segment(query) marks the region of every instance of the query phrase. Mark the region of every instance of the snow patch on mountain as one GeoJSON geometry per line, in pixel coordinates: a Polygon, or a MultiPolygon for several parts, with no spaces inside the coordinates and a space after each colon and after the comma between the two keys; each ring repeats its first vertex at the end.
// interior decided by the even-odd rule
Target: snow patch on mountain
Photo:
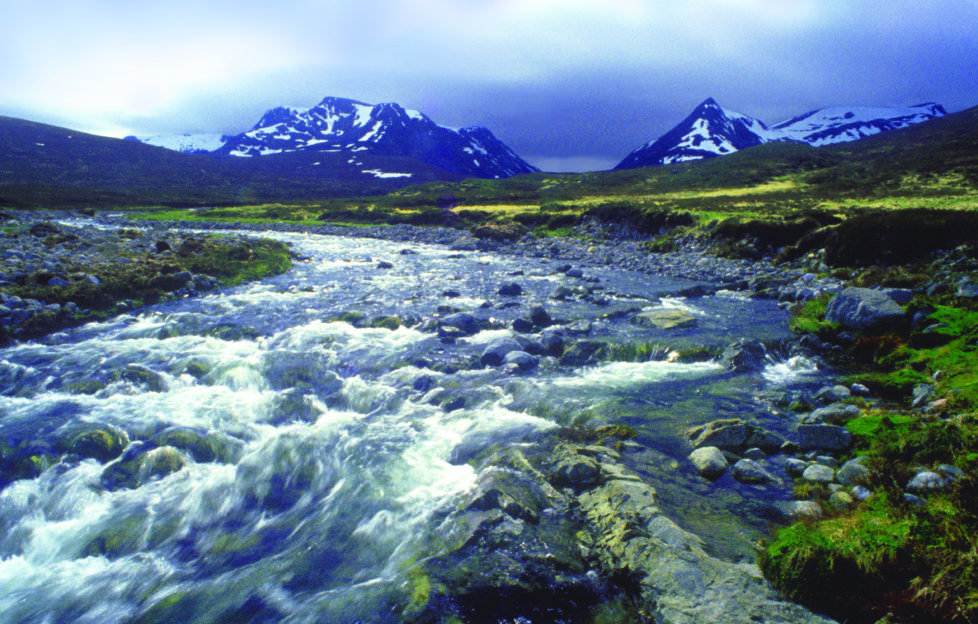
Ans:
{"type": "Polygon", "coordinates": [[[725,155],[762,143],[792,141],[817,146],[856,140],[872,135],[926,121],[947,114],[939,104],[929,103],[908,107],[832,107],[809,112],[771,127],[749,116],[725,109],[710,98],[702,103],[685,119],[664,135],[648,142],[631,153],[614,168],[619,169],[678,163],[725,155]]]}
{"type": "Polygon", "coordinates": [[[166,135],[142,136],[144,137],[128,136],[124,138],[128,140],[133,140],[183,153],[202,154],[215,151],[221,148],[227,139],[225,135],[213,133],[199,133],[197,134],[166,135]]]}

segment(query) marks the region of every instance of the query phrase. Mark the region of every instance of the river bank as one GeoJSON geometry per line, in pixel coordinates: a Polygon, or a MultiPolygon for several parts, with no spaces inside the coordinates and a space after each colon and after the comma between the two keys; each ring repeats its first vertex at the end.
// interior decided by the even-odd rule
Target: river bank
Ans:
{"type": "MultiPolygon", "coordinates": [[[[400,606],[405,620],[443,621],[447,612],[474,622],[493,614],[517,617],[485,597],[503,591],[516,603],[558,609],[551,599],[572,594],[583,609],[607,609],[616,618],[656,617],[670,622],[761,617],[767,621],[818,621],[817,617],[780,601],[760,579],[751,555],[693,535],[692,500],[739,496],[741,513],[777,512],[776,521],[794,515],[833,521],[859,513],[861,498],[890,492],[879,483],[896,473],[848,459],[868,443],[863,415],[881,424],[879,398],[887,388],[873,379],[849,380],[843,388],[822,377],[815,387],[780,388],[776,375],[797,376],[792,357],[836,354],[842,361],[867,348],[862,323],[826,313],[839,281],[754,262],[715,259],[699,251],[650,255],[634,240],[530,239],[509,243],[472,239],[463,232],[410,228],[317,228],[315,234],[358,233],[328,253],[299,254],[296,276],[254,292],[254,310],[223,317],[244,298],[201,298],[199,311],[190,290],[172,296],[159,313],[126,317],[121,329],[110,323],[101,332],[119,333],[123,343],[151,338],[124,366],[52,376],[29,355],[30,367],[8,379],[10,396],[33,396],[37,386],[69,394],[78,406],[135,391],[142,400],[220,390],[268,392],[268,424],[317,428],[334,407],[374,417],[407,413],[459,427],[456,418],[513,418],[523,423],[515,430],[487,431],[452,442],[451,465],[471,467],[476,477],[458,491],[470,493],[440,509],[438,530],[424,532],[428,551],[416,553],[406,578],[412,599],[400,606]],[[782,307],[802,304],[802,339],[786,340],[782,307]],[[581,440],[529,434],[535,418],[555,422],[581,440]],[[798,483],[797,501],[782,495],[791,482],[798,483]],[[188,340],[194,349],[160,355],[188,340]],[[682,596],[706,594],[712,601],[685,601],[682,596]],[[671,384],[665,396],[655,398],[660,383],[671,384]],[[645,500],[639,507],[621,508],[626,500],[645,500]],[[630,584],[607,580],[632,575],[630,584]],[[662,273],[676,279],[660,286],[662,273]]],[[[216,461],[242,469],[240,447],[259,443],[245,426],[206,434],[209,454],[161,424],[146,430],[123,419],[99,434],[86,431],[39,454],[30,438],[3,455],[36,478],[56,464],[72,470],[78,455],[106,462],[98,486],[110,492],[192,472],[196,462],[216,461]],[[134,448],[120,459],[93,441],[118,438],[134,448]]],[[[56,223],[79,241],[133,247],[159,275],[160,259],[203,235],[178,233],[179,224],[156,225],[127,239],[56,223]]],[[[258,453],[272,463],[270,491],[247,487],[262,505],[290,507],[298,502],[273,484],[280,478],[304,490],[320,469],[282,459],[314,450],[268,440],[258,453]]],[[[152,603],[141,621],[163,621],[175,613],[201,608],[197,594],[167,593],[172,599],[152,603]]],[[[935,345],[946,332],[926,321],[936,309],[915,324],[916,346],[935,345]]],[[[820,611],[820,584],[810,575],[801,578],[799,599],[820,611]]],[[[776,541],[767,571],[777,578],[793,568],[776,541]]],[[[890,315],[907,318],[896,300],[914,295],[914,288],[873,291],[899,308],[890,315]]],[[[934,495],[909,488],[919,470],[899,479],[899,489],[925,502],[934,495]]],[[[91,551],[111,558],[127,551],[107,537],[91,551]]],[[[317,250],[316,235],[289,239],[297,248],[317,250]]],[[[921,410],[940,400],[935,387],[916,406],[921,410]]],[[[863,611],[845,603],[833,613],[863,617],[863,611]]],[[[951,341],[970,339],[959,318],[951,341]]],[[[395,419],[375,435],[400,431],[404,423],[395,419]]],[[[212,544],[212,548],[233,563],[236,555],[212,544]]],[[[23,249],[43,256],[36,240],[23,249]]],[[[831,561],[832,553],[821,553],[816,563],[831,561]]],[[[226,223],[200,229],[226,230],[226,223]]]]}

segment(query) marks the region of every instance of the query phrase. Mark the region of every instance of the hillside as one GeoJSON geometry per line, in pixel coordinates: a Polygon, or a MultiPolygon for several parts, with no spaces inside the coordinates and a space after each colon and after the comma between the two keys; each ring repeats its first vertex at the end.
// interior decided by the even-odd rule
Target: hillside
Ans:
{"type": "Polygon", "coordinates": [[[412,182],[457,179],[462,177],[406,157],[359,154],[354,158],[341,154],[319,153],[289,153],[258,159],[221,159],[185,154],[128,140],[113,139],[19,119],[0,117],[0,207],[78,207],[89,206],[238,204],[257,201],[290,200],[383,193],[412,182]],[[400,175],[378,172],[396,172],[400,175]]]}

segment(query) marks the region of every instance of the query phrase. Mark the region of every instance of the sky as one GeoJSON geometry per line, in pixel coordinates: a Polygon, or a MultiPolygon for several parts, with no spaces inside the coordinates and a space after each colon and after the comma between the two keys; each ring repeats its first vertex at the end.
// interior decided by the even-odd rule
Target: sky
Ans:
{"type": "Polygon", "coordinates": [[[709,96],[725,107],[773,124],[816,108],[837,105],[909,105],[936,100],[952,113],[978,104],[978,0],[275,0],[0,0],[0,114],[112,136],[213,132],[234,134],[251,128],[265,110],[282,104],[308,109],[327,96],[347,97],[369,103],[393,102],[422,111],[442,126],[484,125],[531,164],[550,171],[595,170],[612,167],[634,149],[666,132],[709,96]]]}

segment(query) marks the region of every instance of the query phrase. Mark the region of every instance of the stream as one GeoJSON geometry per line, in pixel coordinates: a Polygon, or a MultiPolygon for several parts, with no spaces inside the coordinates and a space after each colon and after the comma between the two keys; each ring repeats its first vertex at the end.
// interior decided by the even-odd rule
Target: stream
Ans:
{"type": "MultiPolygon", "coordinates": [[[[728,476],[709,483],[688,466],[685,429],[719,418],[748,416],[783,434],[791,426],[776,417],[770,396],[825,381],[812,365],[773,356],[761,373],[730,373],[708,357],[675,357],[749,336],[769,343],[788,337],[787,316],[774,302],[724,292],[688,300],[673,294],[694,282],[587,265],[580,279],[558,272],[559,262],[380,240],[269,232],[302,256],[288,273],[258,283],[175,301],[0,350],[0,431],[5,455],[35,469],[0,489],[0,621],[10,624],[150,622],[161,607],[180,603],[185,622],[397,622],[411,591],[406,575],[427,535],[477,479],[474,458],[495,442],[528,443],[568,426],[628,425],[637,433],[622,461],[657,487],[662,505],[678,524],[702,536],[717,557],[749,561],[754,540],[769,529],[764,509],[791,496],[787,486],[763,488],[738,484],[728,476]],[[542,354],[528,370],[482,365],[481,354],[494,340],[518,336],[511,326],[537,303],[545,307],[567,340],[602,340],[643,355],[572,366],[542,354]],[[693,326],[662,329],[631,323],[636,308],[676,308],[696,316],[693,326]],[[436,331],[437,321],[460,310],[471,312],[480,330],[457,337],[436,331]],[[499,295],[501,284],[518,283],[520,295],[499,295]],[[561,301],[549,296],[562,284],[573,292],[561,301]]],[[[522,336],[537,340],[546,332],[538,327],[522,336]]]]}

